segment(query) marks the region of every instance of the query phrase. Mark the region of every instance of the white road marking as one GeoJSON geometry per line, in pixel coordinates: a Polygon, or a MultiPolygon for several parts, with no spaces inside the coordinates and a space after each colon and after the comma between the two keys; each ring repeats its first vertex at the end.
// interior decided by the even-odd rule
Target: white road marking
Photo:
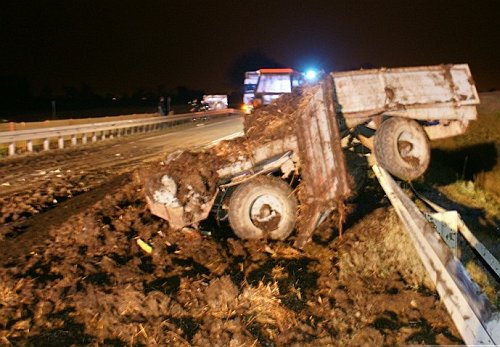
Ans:
{"type": "Polygon", "coordinates": [[[243,131],[239,131],[229,135],[222,137],[211,142],[204,146],[203,148],[208,148],[212,147],[216,145],[222,141],[226,140],[230,140],[244,135],[244,133],[243,131]]]}
{"type": "MultiPolygon", "coordinates": [[[[177,133],[175,132],[171,133],[169,133],[155,136],[153,137],[149,137],[141,139],[135,141],[131,141],[131,143],[145,141],[147,141],[158,138],[166,138],[170,136],[173,136],[177,133]]],[[[221,123],[225,122],[227,121],[221,121],[221,122],[217,122],[206,124],[205,124],[203,128],[205,129],[216,126],[220,126],[221,123]]],[[[195,127],[193,128],[185,129],[188,130],[197,130],[199,129],[195,127]]],[[[233,135],[228,135],[231,136],[233,135]]],[[[217,141],[219,140],[214,140],[217,141]]]]}

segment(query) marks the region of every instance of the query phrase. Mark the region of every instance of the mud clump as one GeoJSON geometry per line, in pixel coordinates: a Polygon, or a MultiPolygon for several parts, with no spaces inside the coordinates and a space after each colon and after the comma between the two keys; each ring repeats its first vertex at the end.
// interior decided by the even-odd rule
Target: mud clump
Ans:
{"type": "Polygon", "coordinates": [[[153,191],[161,189],[161,177],[166,174],[173,179],[176,184],[176,197],[181,205],[185,205],[193,195],[195,193],[207,200],[213,196],[217,188],[216,184],[218,177],[215,167],[217,164],[210,160],[211,158],[210,153],[204,152],[184,152],[180,153],[175,153],[168,158],[165,163],[166,168],[154,176],[157,179],[147,180],[152,184],[149,189],[153,191]]]}

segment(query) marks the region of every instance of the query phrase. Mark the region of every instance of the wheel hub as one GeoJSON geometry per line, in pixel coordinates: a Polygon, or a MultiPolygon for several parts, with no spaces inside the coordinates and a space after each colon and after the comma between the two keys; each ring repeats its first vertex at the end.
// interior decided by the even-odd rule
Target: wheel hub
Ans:
{"type": "Polygon", "coordinates": [[[400,134],[397,141],[399,154],[405,161],[410,162],[417,162],[414,164],[418,164],[422,159],[424,150],[417,139],[414,138],[411,133],[405,131],[400,134]]]}
{"type": "Polygon", "coordinates": [[[278,198],[272,195],[261,195],[255,199],[252,205],[250,212],[250,216],[253,222],[260,224],[265,223],[269,223],[279,216],[283,213],[284,207],[278,198]]]}

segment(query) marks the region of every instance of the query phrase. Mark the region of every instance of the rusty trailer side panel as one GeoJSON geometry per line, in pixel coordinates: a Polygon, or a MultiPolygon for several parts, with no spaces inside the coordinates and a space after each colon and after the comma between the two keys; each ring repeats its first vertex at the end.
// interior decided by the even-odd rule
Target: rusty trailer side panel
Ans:
{"type": "Polygon", "coordinates": [[[334,81],[335,97],[338,105],[336,111],[344,116],[347,120],[354,118],[366,118],[384,113],[396,116],[424,120],[473,120],[477,118],[476,106],[479,102],[478,94],[468,65],[464,64],[457,65],[446,65],[398,68],[387,68],[330,73],[334,81]]]}
{"type": "Polygon", "coordinates": [[[342,215],[343,203],[351,194],[351,190],[344,156],[342,152],[340,134],[334,108],[334,102],[331,96],[333,92],[333,88],[331,79],[326,79],[320,85],[309,101],[306,107],[299,109],[297,117],[297,140],[301,165],[301,172],[303,183],[301,197],[302,208],[297,222],[298,236],[295,243],[296,247],[302,248],[310,239],[314,230],[325,216],[335,209],[339,209],[342,215]]]}
{"type": "Polygon", "coordinates": [[[335,115],[332,97],[332,82],[327,78],[319,87],[317,91],[312,97],[307,106],[299,111],[297,119],[297,137],[302,170],[302,175],[304,180],[311,183],[306,185],[307,195],[311,201],[316,200],[326,203],[338,200],[349,196],[350,192],[347,173],[341,146],[340,135],[335,115]]]}

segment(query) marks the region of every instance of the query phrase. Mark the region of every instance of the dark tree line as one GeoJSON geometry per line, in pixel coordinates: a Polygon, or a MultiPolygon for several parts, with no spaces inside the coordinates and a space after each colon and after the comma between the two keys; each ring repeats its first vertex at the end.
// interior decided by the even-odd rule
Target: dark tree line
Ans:
{"type": "MultiPolygon", "coordinates": [[[[104,116],[116,114],[125,114],[122,112],[156,112],[160,97],[170,97],[174,112],[184,112],[188,109],[187,103],[194,99],[200,99],[205,91],[198,90],[184,86],[179,86],[172,90],[168,90],[164,85],[160,85],[153,89],[137,88],[132,92],[124,94],[98,94],[87,84],[83,82],[77,85],[62,87],[61,91],[55,92],[49,88],[44,88],[39,92],[35,93],[27,78],[19,75],[0,76],[0,121],[37,121],[56,118],[63,118],[67,115],[74,117],[104,116]],[[95,109],[95,113],[90,112],[95,109]]],[[[229,96],[230,107],[239,107],[242,100],[244,73],[262,68],[277,68],[285,66],[256,49],[252,49],[235,58],[234,62],[228,68],[226,77],[234,90],[229,96]]]]}
{"type": "Polygon", "coordinates": [[[0,76],[0,121],[36,121],[62,117],[66,114],[70,114],[74,117],[80,115],[85,118],[91,113],[84,111],[99,110],[102,116],[125,112],[127,108],[134,110],[143,110],[143,112],[156,112],[160,96],[170,97],[173,105],[186,105],[189,101],[200,97],[205,93],[201,90],[195,90],[181,85],[173,90],[168,90],[163,86],[159,86],[153,90],[142,88],[137,88],[130,93],[118,94],[100,94],[93,91],[91,87],[84,82],[76,86],[66,86],[62,88],[62,92],[55,93],[48,88],[44,88],[39,93],[35,93],[26,78],[18,76],[0,76]]]}

